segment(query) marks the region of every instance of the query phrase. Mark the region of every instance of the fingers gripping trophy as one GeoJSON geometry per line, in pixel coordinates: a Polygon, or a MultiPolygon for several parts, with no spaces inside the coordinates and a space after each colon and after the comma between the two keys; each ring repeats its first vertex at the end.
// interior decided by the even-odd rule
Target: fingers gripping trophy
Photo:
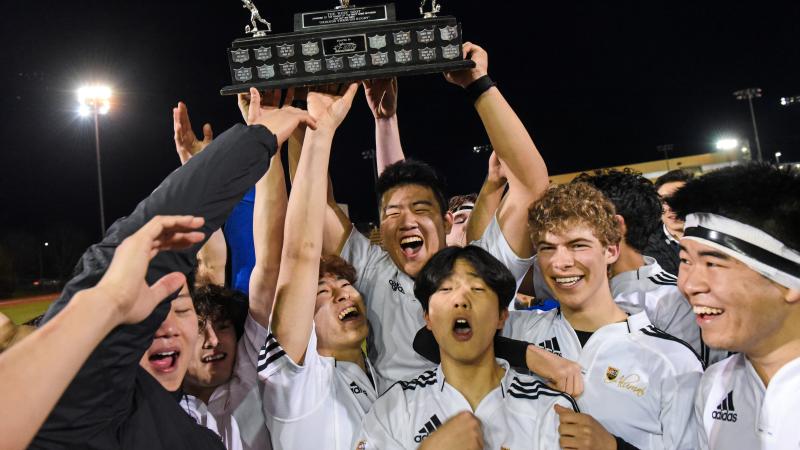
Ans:
{"type": "Polygon", "coordinates": [[[243,4],[243,7],[249,10],[251,14],[250,21],[252,25],[246,25],[245,30],[245,34],[251,34],[255,37],[262,37],[266,35],[266,32],[271,32],[271,24],[262,18],[257,8],[251,0],[242,0],[243,4]],[[259,22],[266,26],[266,30],[259,30],[257,23],[259,22]]]}

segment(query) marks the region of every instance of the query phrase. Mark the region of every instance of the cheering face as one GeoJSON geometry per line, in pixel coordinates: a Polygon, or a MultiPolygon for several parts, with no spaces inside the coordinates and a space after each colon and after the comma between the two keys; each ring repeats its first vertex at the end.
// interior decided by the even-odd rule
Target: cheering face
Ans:
{"type": "Polygon", "coordinates": [[[676,236],[683,236],[684,221],[678,219],[675,213],[663,199],[670,197],[679,189],[685,185],[686,183],[682,181],[664,183],[658,190],[658,194],[662,201],[662,221],[671,235],[676,236]]]}
{"type": "Polygon", "coordinates": [[[181,385],[192,357],[198,334],[197,316],[187,287],[185,284],[178,297],[172,300],[169,313],[156,332],[152,343],[140,360],[140,365],[155,378],[159,381],[162,386],[169,391],[176,391],[181,385]]]}
{"type": "Polygon", "coordinates": [[[315,310],[314,321],[318,344],[318,348],[332,352],[339,350],[349,350],[359,347],[367,335],[368,329],[365,306],[361,295],[350,283],[347,279],[331,274],[325,274],[319,279],[315,310]]]}
{"type": "Polygon", "coordinates": [[[187,386],[203,388],[214,388],[230,380],[236,355],[237,342],[235,328],[229,320],[215,322],[210,318],[198,322],[199,336],[194,347],[194,354],[189,366],[186,380],[187,386]]]}
{"type": "Polygon", "coordinates": [[[545,281],[551,291],[563,306],[572,310],[580,310],[598,294],[609,291],[607,272],[608,265],[616,261],[619,255],[619,249],[616,245],[604,246],[595,236],[591,228],[586,225],[580,225],[571,228],[562,233],[547,232],[537,243],[538,260],[545,281]]]}
{"type": "Polygon", "coordinates": [[[461,207],[469,206],[469,209],[462,209],[453,213],[453,224],[451,230],[446,236],[446,242],[447,246],[457,246],[461,247],[466,246],[466,233],[468,221],[471,215],[473,204],[471,203],[467,203],[461,207]]]}
{"type": "Polygon", "coordinates": [[[690,239],[683,238],[681,244],[678,286],[692,306],[704,340],[709,346],[750,355],[757,355],[770,352],[779,343],[782,330],[798,326],[793,322],[792,304],[785,299],[791,292],[754,271],[739,261],[714,248],[690,239]]]}
{"type": "Polygon", "coordinates": [[[465,260],[457,259],[454,265],[451,275],[444,279],[434,294],[430,297],[428,310],[425,314],[426,327],[433,333],[439,345],[443,362],[449,359],[464,364],[474,364],[480,362],[491,351],[494,358],[493,342],[496,331],[502,329],[508,314],[507,310],[500,311],[498,298],[496,294],[476,272],[473,266],[465,260]]]}
{"type": "Polygon", "coordinates": [[[431,189],[424,185],[400,185],[384,193],[382,200],[381,233],[385,248],[393,261],[400,269],[411,277],[415,277],[430,258],[446,245],[445,236],[452,226],[452,218],[449,213],[443,217],[438,203],[431,189]]]}

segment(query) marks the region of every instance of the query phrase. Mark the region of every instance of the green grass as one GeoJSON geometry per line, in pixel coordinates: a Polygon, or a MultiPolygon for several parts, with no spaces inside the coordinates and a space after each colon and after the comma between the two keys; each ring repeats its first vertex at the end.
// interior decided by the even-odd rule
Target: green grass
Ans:
{"type": "Polygon", "coordinates": [[[51,303],[51,301],[41,301],[37,302],[27,303],[10,306],[3,306],[0,302],[0,312],[6,315],[16,324],[20,324],[30,320],[45,312],[51,303]]]}

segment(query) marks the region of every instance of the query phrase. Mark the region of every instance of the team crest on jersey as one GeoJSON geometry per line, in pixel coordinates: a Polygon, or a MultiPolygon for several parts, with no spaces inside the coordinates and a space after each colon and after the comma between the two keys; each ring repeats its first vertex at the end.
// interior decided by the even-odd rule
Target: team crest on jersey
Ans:
{"type": "Polygon", "coordinates": [[[619,374],[619,370],[616,368],[610,366],[607,368],[606,375],[606,379],[609,381],[614,381],[617,377],[619,374]]]}
{"type": "Polygon", "coordinates": [[[624,374],[618,369],[611,366],[608,366],[605,377],[605,383],[630,392],[638,397],[642,397],[645,395],[647,387],[646,379],[642,381],[642,377],[638,374],[624,374]]]}

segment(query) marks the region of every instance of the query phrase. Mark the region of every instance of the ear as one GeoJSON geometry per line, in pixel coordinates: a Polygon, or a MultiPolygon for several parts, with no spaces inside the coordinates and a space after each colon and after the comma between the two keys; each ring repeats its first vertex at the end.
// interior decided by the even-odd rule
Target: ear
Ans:
{"type": "Polygon", "coordinates": [[[620,255],[620,244],[614,244],[606,246],[606,265],[610,265],[616,262],[620,255]]]}
{"type": "Polygon", "coordinates": [[[446,235],[450,234],[452,227],[454,223],[454,217],[452,213],[448,211],[448,212],[445,213],[443,217],[444,233],[446,235]]]}
{"type": "Polygon", "coordinates": [[[429,316],[429,314],[426,310],[424,313],[424,318],[426,325],[426,327],[427,329],[432,331],[432,327],[431,322],[429,316]]]}
{"type": "Polygon", "coordinates": [[[497,330],[501,330],[504,328],[506,320],[507,320],[509,316],[509,312],[508,309],[505,309],[500,312],[500,315],[498,323],[497,330]]]}
{"type": "Polygon", "coordinates": [[[614,217],[618,224],[622,237],[621,239],[624,240],[627,233],[627,226],[624,217],[618,214],[617,213],[614,217]]]}
{"type": "Polygon", "coordinates": [[[796,289],[789,288],[784,295],[785,300],[787,303],[796,304],[800,304],[800,290],[796,289]]]}

